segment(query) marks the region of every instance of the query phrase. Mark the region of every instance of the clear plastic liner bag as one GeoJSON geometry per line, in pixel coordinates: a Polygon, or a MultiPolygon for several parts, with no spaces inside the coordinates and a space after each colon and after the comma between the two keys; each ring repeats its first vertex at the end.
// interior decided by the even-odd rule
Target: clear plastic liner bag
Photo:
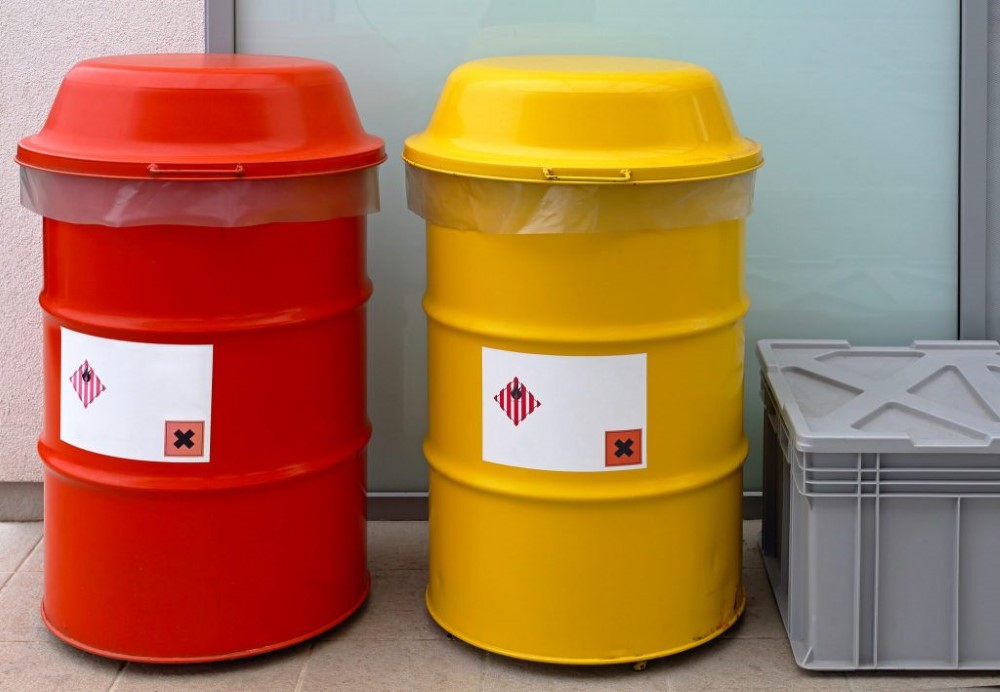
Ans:
{"type": "Polygon", "coordinates": [[[369,214],[379,210],[378,176],[376,167],[332,174],[268,179],[183,180],[100,178],[52,172],[21,166],[21,204],[44,217],[72,223],[111,226],[180,225],[218,227],[238,227],[280,222],[307,222],[369,214]]]}
{"type": "Polygon", "coordinates": [[[755,172],[714,179],[652,183],[570,183],[496,180],[438,172],[406,165],[407,198],[409,209],[433,224],[450,228],[502,234],[531,234],[617,232],[691,227],[744,218],[751,212],[755,172]]]}

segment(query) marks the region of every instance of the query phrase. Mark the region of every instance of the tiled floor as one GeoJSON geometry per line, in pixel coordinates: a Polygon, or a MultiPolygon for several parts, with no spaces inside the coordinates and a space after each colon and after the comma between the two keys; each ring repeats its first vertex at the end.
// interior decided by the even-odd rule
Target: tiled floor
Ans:
{"type": "Polygon", "coordinates": [[[189,666],[159,666],[116,663],[78,652],[49,635],[37,617],[42,584],[41,524],[0,524],[0,690],[18,692],[58,690],[123,692],[137,690],[263,690],[269,692],[312,690],[551,690],[838,689],[845,690],[969,688],[1000,685],[1000,676],[941,674],[814,674],[795,667],[756,547],[760,523],[745,523],[745,582],[748,593],[748,609],[741,621],[721,639],[682,655],[651,662],[642,673],[625,666],[591,668],[542,665],[511,660],[483,652],[448,638],[425,614],[422,598],[426,568],[426,524],[421,522],[375,522],[370,525],[370,564],[373,574],[373,590],[368,604],[346,624],[319,638],[278,653],[239,662],[189,666]]]}

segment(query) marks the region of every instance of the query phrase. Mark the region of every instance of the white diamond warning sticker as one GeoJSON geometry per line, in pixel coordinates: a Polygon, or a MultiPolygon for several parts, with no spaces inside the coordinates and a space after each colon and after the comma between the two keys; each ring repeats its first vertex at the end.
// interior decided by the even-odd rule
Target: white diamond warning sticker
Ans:
{"type": "Polygon", "coordinates": [[[601,472],[625,471],[646,468],[647,460],[646,408],[647,402],[646,353],[603,356],[569,356],[513,352],[483,347],[482,352],[482,459],[492,463],[546,471],[601,472]]]}
{"type": "Polygon", "coordinates": [[[182,463],[209,462],[211,450],[213,345],[160,344],[109,339],[80,333],[63,327],[60,331],[60,397],[59,436],[62,441],[81,449],[112,457],[142,461],[182,463]]]}
{"type": "Polygon", "coordinates": [[[514,425],[518,426],[524,419],[538,409],[541,405],[541,401],[520,381],[518,377],[514,377],[500,392],[495,395],[494,399],[514,425]]]}
{"type": "Polygon", "coordinates": [[[83,364],[78,367],[69,378],[73,388],[84,408],[88,408],[99,395],[107,389],[101,381],[99,377],[90,366],[89,361],[85,360],[83,364]]]}

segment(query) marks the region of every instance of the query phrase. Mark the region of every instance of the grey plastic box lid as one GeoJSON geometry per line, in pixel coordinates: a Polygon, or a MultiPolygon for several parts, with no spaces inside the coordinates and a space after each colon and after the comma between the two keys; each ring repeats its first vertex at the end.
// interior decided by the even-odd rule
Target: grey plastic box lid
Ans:
{"type": "Polygon", "coordinates": [[[1000,453],[1000,344],[992,341],[916,341],[909,347],[854,347],[845,341],[798,340],[760,340],[756,348],[764,381],[773,394],[777,409],[793,434],[795,448],[807,452],[832,453],[886,453],[929,452],[1000,453]]]}

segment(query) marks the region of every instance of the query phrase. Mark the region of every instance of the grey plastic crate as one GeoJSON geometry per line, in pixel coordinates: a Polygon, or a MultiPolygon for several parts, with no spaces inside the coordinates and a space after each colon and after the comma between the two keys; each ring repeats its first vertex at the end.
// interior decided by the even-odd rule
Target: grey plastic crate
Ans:
{"type": "Polygon", "coordinates": [[[765,341],[758,342],[764,404],[764,518],[762,548],[769,577],[798,665],[811,669],[1000,669],[1000,345],[995,342],[917,342],[908,348],[860,348],[841,341],[765,341]]]}

